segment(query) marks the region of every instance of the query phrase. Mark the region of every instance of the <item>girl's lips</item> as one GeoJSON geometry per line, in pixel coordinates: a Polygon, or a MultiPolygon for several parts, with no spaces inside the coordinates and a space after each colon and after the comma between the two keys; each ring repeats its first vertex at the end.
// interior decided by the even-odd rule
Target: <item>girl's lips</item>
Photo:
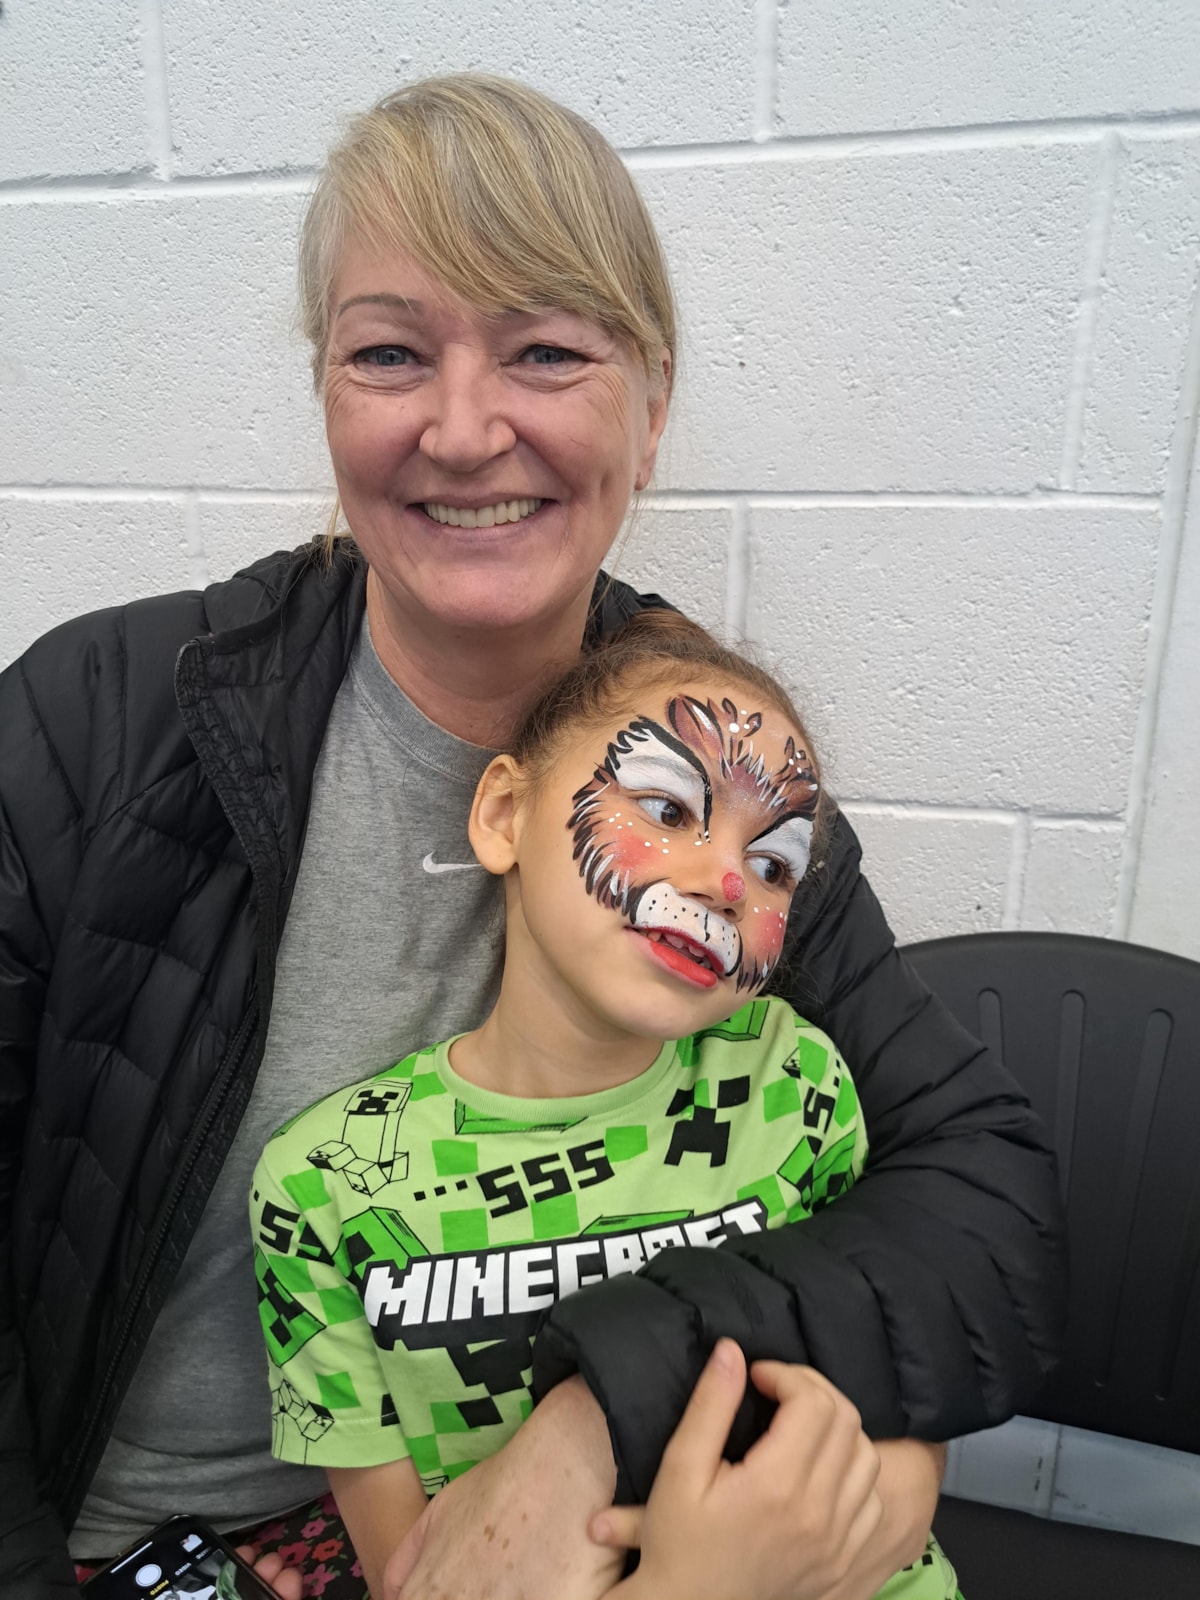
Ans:
{"type": "Polygon", "coordinates": [[[630,932],[636,935],[650,957],[673,974],[696,987],[708,990],[716,986],[720,975],[709,966],[700,964],[682,951],[664,941],[657,941],[648,937],[648,933],[659,930],[641,930],[630,928],[630,932]]]}

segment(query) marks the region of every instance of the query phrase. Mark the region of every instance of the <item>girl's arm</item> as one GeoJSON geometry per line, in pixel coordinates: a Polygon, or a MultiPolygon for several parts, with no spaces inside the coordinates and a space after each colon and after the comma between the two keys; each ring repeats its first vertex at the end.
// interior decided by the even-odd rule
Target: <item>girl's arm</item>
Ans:
{"type": "Polygon", "coordinates": [[[419,1519],[428,1502],[419,1477],[410,1458],[362,1468],[327,1468],[327,1474],[338,1509],[360,1562],[369,1592],[373,1596],[384,1596],[384,1569],[390,1556],[419,1519]]]}

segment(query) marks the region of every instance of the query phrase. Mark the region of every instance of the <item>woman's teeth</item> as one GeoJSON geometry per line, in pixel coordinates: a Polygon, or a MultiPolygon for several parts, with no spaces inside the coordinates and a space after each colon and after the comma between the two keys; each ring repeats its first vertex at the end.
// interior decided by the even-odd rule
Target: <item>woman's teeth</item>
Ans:
{"type": "Polygon", "coordinates": [[[511,500],[473,509],[453,507],[438,503],[424,503],[423,509],[430,518],[442,524],[470,529],[490,527],[501,524],[515,522],[529,516],[545,503],[542,499],[527,498],[511,500]]]}

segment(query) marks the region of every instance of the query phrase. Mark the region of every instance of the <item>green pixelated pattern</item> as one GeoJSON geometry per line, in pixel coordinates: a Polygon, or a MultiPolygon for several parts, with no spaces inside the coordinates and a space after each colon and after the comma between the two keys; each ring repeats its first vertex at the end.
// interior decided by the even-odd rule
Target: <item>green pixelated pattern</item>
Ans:
{"type": "Polygon", "coordinates": [[[447,1046],[417,1052],[376,1077],[338,1092],[295,1119],[269,1143],[256,1174],[252,1207],[262,1319],[272,1368],[275,1454],[326,1466],[370,1465],[409,1454],[430,1493],[503,1445],[530,1412],[531,1342],[538,1318],[555,1296],[638,1266],[662,1249],[704,1245],[809,1213],[855,1179],[867,1152],[852,1083],[829,1040],[778,999],[757,999],[722,1024],[666,1050],[643,1078],[599,1096],[565,1102],[563,1117],[547,1120],[548,1106],[491,1096],[474,1106],[459,1080],[447,1078],[447,1046]]]}

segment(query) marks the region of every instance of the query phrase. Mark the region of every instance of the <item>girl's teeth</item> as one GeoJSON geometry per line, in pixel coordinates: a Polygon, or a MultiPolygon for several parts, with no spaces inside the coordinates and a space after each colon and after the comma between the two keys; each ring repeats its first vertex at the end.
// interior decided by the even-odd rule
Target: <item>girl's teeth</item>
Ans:
{"type": "Polygon", "coordinates": [[[515,499],[476,509],[451,507],[440,503],[424,503],[424,510],[431,519],[447,526],[469,528],[483,528],[519,521],[535,512],[545,502],[535,498],[515,499]]]}

